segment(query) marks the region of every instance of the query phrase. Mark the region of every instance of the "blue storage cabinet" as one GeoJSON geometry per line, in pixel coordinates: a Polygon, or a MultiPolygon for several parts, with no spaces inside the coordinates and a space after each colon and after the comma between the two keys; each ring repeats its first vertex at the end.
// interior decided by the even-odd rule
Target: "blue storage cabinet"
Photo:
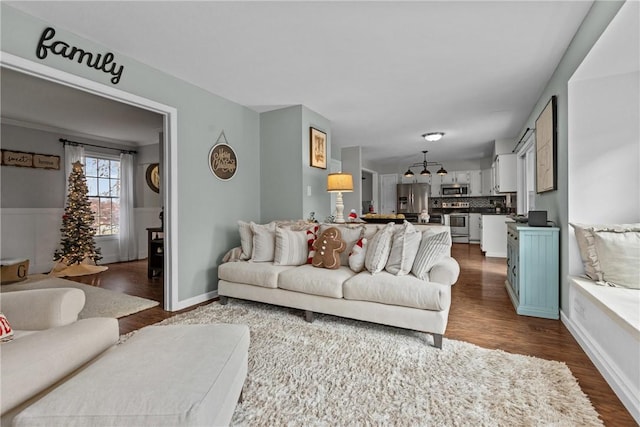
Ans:
{"type": "Polygon", "coordinates": [[[553,319],[559,319],[559,227],[531,227],[525,224],[512,222],[507,224],[507,278],[505,285],[512,302],[518,314],[553,319]]]}

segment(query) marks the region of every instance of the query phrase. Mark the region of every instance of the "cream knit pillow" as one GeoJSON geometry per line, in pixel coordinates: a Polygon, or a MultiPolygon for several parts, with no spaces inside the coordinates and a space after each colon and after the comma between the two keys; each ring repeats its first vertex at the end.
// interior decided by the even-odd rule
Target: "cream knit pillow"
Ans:
{"type": "Polygon", "coordinates": [[[253,238],[252,242],[253,246],[252,251],[251,260],[255,262],[268,262],[273,261],[275,250],[275,234],[276,224],[272,223],[261,225],[251,222],[250,224],[253,234],[253,238]]]}
{"type": "Polygon", "coordinates": [[[599,263],[598,281],[608,285],[619,286],[636,289],[640,289],[640,228],[636,231],[627,230],[623,231],[610,230],[600,231],[594,231],[594,237],[595,247],[599,263]]]}

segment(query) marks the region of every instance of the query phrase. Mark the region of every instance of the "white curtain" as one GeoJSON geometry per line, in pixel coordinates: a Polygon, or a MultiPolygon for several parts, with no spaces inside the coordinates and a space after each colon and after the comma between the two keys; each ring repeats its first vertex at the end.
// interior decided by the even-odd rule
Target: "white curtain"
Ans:
{"type": "Polygon", "coordinates": [[[75,145],[65,144],[64,148],[65,154],[65,189],[67,189],[65,192],[65,208],[68,195],[67,190],[68,192],[68,180],[73,168],[73,163],[79,161],[84,164],[84,147],[79,145],[75,145]]]}
{"type": "Polygon", "coordinates": [[[128,261],[137,259],[137,241],[135,231],[134,206],[134,154],[122,153],[120,157],[120,206],[119,229],[119,255],[120,261],[128,261]]]}

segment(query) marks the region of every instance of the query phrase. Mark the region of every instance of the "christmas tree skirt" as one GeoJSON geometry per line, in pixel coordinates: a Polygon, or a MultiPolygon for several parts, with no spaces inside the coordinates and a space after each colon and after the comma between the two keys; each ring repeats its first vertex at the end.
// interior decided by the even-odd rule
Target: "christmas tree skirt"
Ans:
{"type": "Polygon", "coordinates": [[[106,266],[98,266],[94,264],[89,262],[85,262],[68,265],[63,261],[59,261],[53,268],[49,275],[56,277],[71,277],[95,274],[104,271],[109,268],[106,266]]]}
{"type": "Polygon", "coordinates": [[[58,277],[65,277],[86,276],[86,275],[99,273],[110,268],[103,265],[98,265],[87,257],[82,262],[69,265],[66,258],[62,258],[54,265],[49,274],[49,276],[58,277]]]}

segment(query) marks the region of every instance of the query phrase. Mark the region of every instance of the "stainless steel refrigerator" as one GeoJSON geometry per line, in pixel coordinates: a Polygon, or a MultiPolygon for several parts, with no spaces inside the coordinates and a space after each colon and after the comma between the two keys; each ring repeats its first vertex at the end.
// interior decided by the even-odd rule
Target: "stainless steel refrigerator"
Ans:
{"type": "Polygon", "coordinates": [[[411,184],[397,184],[397,213],[407,213],[420,214],[424,210],[428,211],[429,205],[430,185],[425,183],[415,183],[411,184]]]}

